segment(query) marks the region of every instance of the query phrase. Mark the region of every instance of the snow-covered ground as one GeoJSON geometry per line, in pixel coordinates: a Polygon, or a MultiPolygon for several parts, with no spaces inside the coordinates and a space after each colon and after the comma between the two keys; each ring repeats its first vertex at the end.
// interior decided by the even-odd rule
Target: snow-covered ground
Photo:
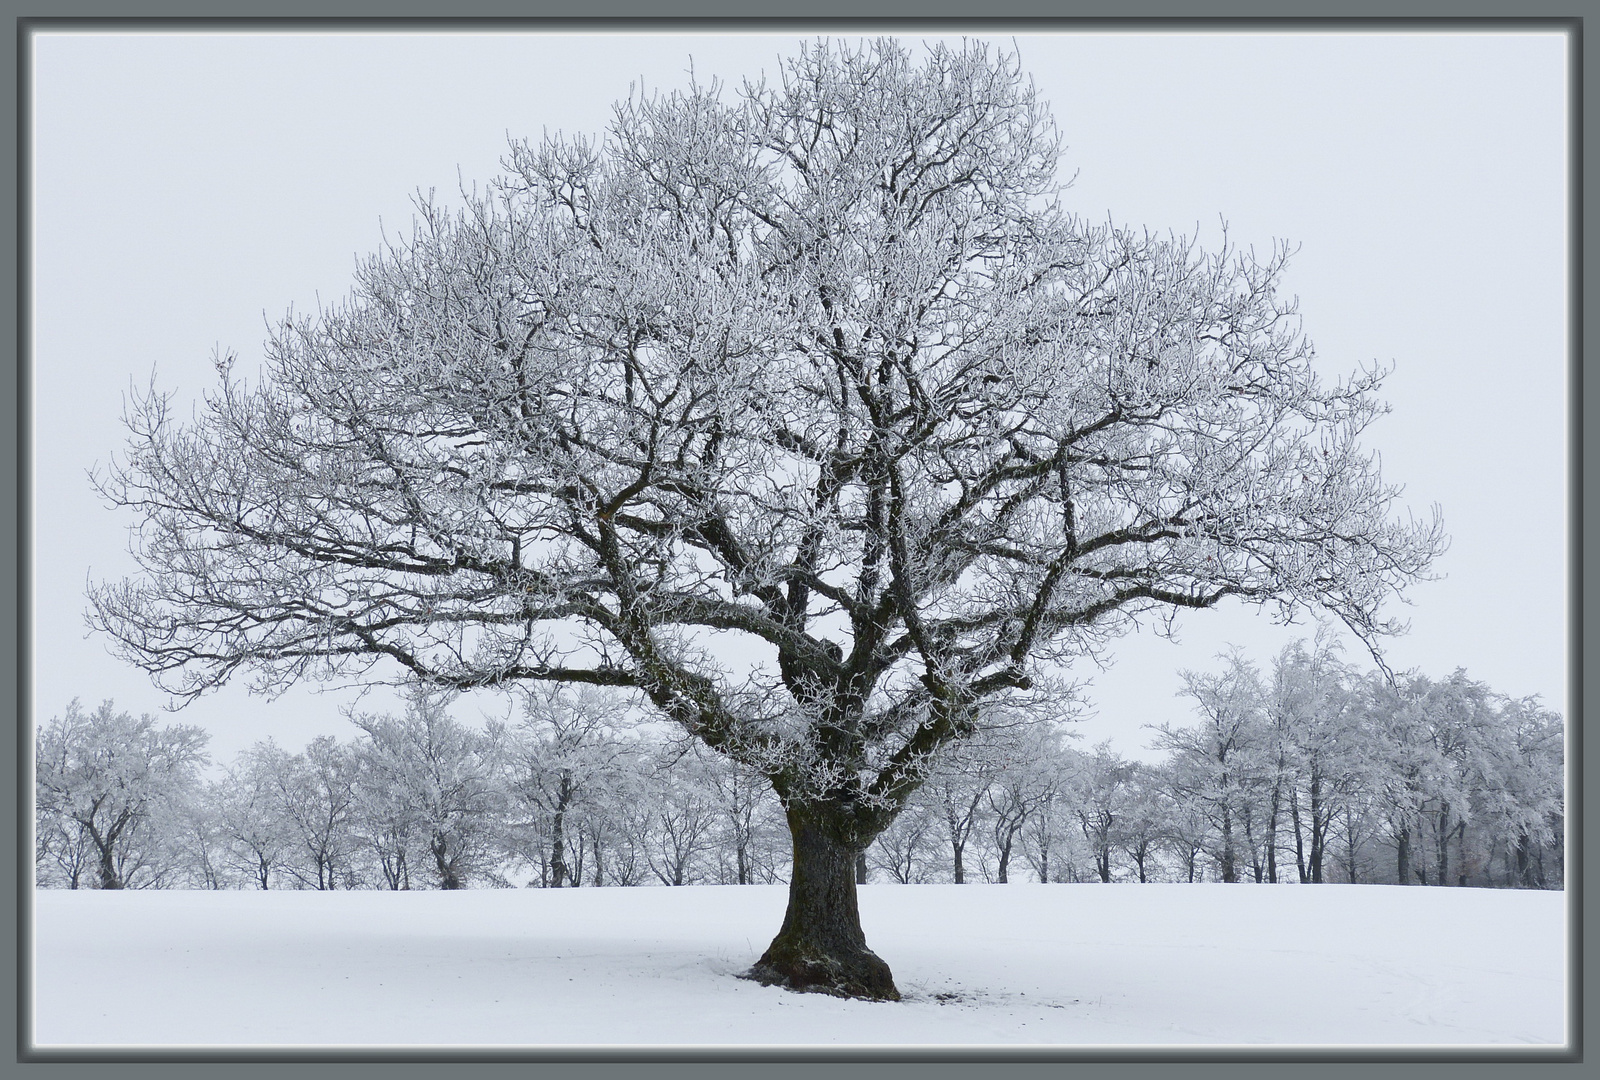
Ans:
{"type": "Polygon", "coordinates": [[[906,1001],[868,1004],[765,987],[733,977],[756,958],[780,923],[785,900],[782,886],[423,892],[36,892],[34,1045],[470,1045],[475,1046],[960,1044],[1010,1047],[1172,1044],[1560,1044],[1566,1041],[1564,897],[1560,893],[1368,886],[1082,885],[863,886],[860,905],[869,943],[891,965],[906,1001]]]}

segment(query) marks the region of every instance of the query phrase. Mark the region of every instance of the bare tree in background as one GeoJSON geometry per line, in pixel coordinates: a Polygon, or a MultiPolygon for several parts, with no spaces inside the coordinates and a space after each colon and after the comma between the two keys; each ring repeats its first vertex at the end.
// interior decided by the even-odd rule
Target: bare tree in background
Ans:
{"type": "Polygon", "coordinates": [[[158,392],[130,407],[131,447],[97,481],[108,501],[135,514],[139,576],[91,589],[91,622],[180,700],[195,697],[244,672],[266,693],[303,679],[408,677],[456,689],[548,681],[634,688],[703,744],[764,775],[782,801],[794,844],[789,911],[752,977],[800,989],[877,999],[898,997],[888,966],[867,948],[856,907],[856,858],[904,806],[942,750],[977,733],[989,705],[1035,695],[1036,672],[1078,661],[1137,624],[1232,597],[1279,610],[1323,606],[1370,642],[1391,630],[1380,605],[1425,572],[1444,541],[1437,523],[1402,522],[1360,434],[1381,412],[1379,371],[1324,382],[1279,285],[1288,250],[1203,252],[1189,240],[1088,223],[1059,205],[1059,137],[1017,57],[978,43],[930,46],[920,63],[896,41],[807,44],[772,81],[625,100],[602,141],[554,137],[512,145],[507,175],[453,214],[424,201],[415,234],[364,264],[346,303],[277,326],[255,386],[219,361],[220,386],[188,421],[158,392]],[[753,641],[763,662],[749,667],[723,644],[753,641]]]}
{"type": "Polygon", "coordinates": [[[37,817],[45,822],[39,836],[60,851],[57,860],[75,888],[92,862],[100,889],[120,889],[136,883],[139,870],[156,871],[145,865],[151,846],[161,843],[160,831],[151,824],[199,785],[199,770],[206,760],[204,748],[209,737],[202,729],[188,725],[157,727],[154,718],[118,712],[109,700],[87,713],[75,699],[61,716],[53,718],[37,732],[35,747],[37,817]]]}
{"type": "Polygon", "coordinates": [[[1021,838],[1030,821],[1042,812],[1059,793],[1064,778],[1061,769],[1064,754],[1060,731],[1048,725],[1033,725],[1015,732],[1004,743],[1003,765],[985,796],[991,816],[989,824],[996,857],[996,882],[1008,884],[1014,855],[1025,845],[1021,838]]]}
{"type": "Polygon", "coordinates": [[[524,696],[524,722],[510,734],[508,745],[508,790],[522,825],[516,832],[528,843],[542,845],[544,850],[525,860],[541,867],[544,881],[549,887],[580,886],[584,835],[580,825],[599,826],[596,802],[599,787],[619,778],[625,749],[617,734],[628,723],[629,700],[621,695],[608,695],[591,687],[534,686],[524,696]]]}
{"type": "Polygon", "coordinates": [[[1197,808],[1212,824],[1215,841],[1213,852],[1223,882],[1236,883],[1241,854],[1250,852],[1243,825],[1250,817],[1254,786],[1263,757],[1262,746],[1264,697],[1258,671],[1238,653],[1233,653],[1222,673],[1183,672],[1185,695],[1193,699],[1202,721],[1188,728],[1158,727],[1154,746],[1172,752],[1168,783],[1179,799],[1197,808]]]}
{"type": "Polygon", "coordinates": [[[218,787],[214,805],[232,864],[262,890],[270,889],[274,871],[279,870],[293,841],[282,814],[282,792],[278,777],[289,757],[268,740],[244,751],[228,771],[226,781],[218,787]]]}
{"type": "Polygon", "coordinates": [[[1093,854],[1096,872],[1103,884],[1113,880],[1112,852],[1122,845],[1125,821],[1134,811],[1132,785],[1137,765],[1111,749],[1109,742],[1101,742],[1091,753],[1078,755],[1077,767],[1069,780],[1070,802],[1081,831],[1093,854]]]}
{"type": "Polygon", "coordinates": [[[504,732],[495,724],[483,732],[468,727],[448,714],[452,694],[418,691],[410,696],[403,716],[351,715],[363,735],[351,757],[364,763],[358,775],[395,793],[397,805],[410,811],[415,834],[422,840],[441,889],[462,889],[470,875],[486,863],[505,800],[502,778],[504,732]]]}

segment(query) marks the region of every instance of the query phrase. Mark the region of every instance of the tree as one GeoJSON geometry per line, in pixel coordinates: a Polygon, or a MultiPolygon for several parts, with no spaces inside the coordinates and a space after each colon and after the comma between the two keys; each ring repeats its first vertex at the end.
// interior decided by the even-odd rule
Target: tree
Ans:
{"type": "Polygon", "coordinates": [[[1181,757],[1168,762],[1161,772],[1167,815],[1164,825],[1164,837],[1166,846],[1178,860],[1186,882],[1191,883],[1203,878],[1198,859],[1212,842],[1213,826],[1207,815],[1192,797],[1191,764],[1181,757]]]}
{"type": "Polygon", "coordinates": [[[706,791],[712,798],[719,820],[718,839],[715,845],[719,861],[724,864],[718,875],[719,882],[726,884],[770,883],[777,878],[784,856],[774,838],[784,838],[781,812],[764,777],[719,755],[705,757],[698,755],[706,791]]]}
{"type": "Polygon", "coordinates": [[[902,884],[923,883],[927,878],[926,866],[937,858],[935,834],[938,822],[937,809],[919,792],[885,830],[878,835],[869,851],[869,869],[879,869],[893,881],[902,884]]]}
{"type": "Polygon", "coordinates": [[[528,690],[524,700],[524,720],[508,742],[512,772],[508,786],[514,804],[529,815],[526,825],[534,841],[546,849],[529,861],[543,865],[543,882],[552,887],[581,885],[582,837],[574,845],[569,838],[570,824],[593,816],[594,788],[616,775],[624,749],[617,736],[617,729],[626,722],[629,701],[582,686],[575,691],[561,687],[539,686],[528,690]]]}
{"type": "Polygon", "coordinates": [[[1171,812],[1163,774],[1145,764],[1135,761],[1127,763],[1126,793],[1118,835],[1121,849],[1133,863],[1140,883],[1148,883],[1157,866],[1157,854],[1167,840],[1171,812]]]}
{"type": "Polygon", "coordinates": [[[1192,698],[1203,720],[1190,728],[1176,729],[1163,725],[1157,729],[1156,745],[1172,752],[1168,779],[1179,799],[1194,806],[1208,819],[1215,832],[1215,856],[1223,882],[1236,883],[1240,850],[1251,838],[1242,835],[1250,821],[1254,787],[1259,787],[1260,775],[1263,695],[1258,672],[1239,653],[1232,653],[1225,672],[1214,674],[1184,671],[1185,695],[1192,698]]]}
{"type": "Polygon", "coordinates": [[[501,779],[503,734],[496,725],[479,733],[447,715],[451,695],[420,691],[411,695],[402,717],[355,714],[351,718],[364,734],[357,754],[364,764],[363,778],[394,793],[396,803],[410,812],[413,826],[431,859],[440,889],[462,889],[469,875],[483,867],[505,800],[501,779]]]}
{"type": "Polygon", "coordinates": [[[1276,843],[1278,822],[1286,795],[1300,882],[1323,883],[1324,865],[1337,815],[1347,809],[1366,773],[1366,753],[1370,738],[1362,728],[1352,674],[1338,658],[1338,643],[1324,628],[1310,650],[1300,641],[1285,648],[1274,660],[1263,703],[1270,733],[1271,777],[1269,880],[1276,882],[1276,843]]]}
{"type": "Polygon", "coordinates": [[[349,748],[328,735],[312,739],[304,752],[292,755],[268,741],[255,747],[259,765],[271,787],[271,808],[267,815],[280,830],[284,841],[279,865],[298,885],[324,891],[336,889],[354,848],[353,817],[355,806],[355,762],[349,748]]]}
{"type": "Polygon", "coordinates": [[[82,886],[97,860],[89,833],[46,803],[40,791],[35,803],[36,884],[46,887],[62,887],[74,890],[82,886]]]}
{"type": "Polygon", "coordinates": [[[986,793],[990,818],[991,837],[996,855],[996,882],[1008,883],[1013,852],[1025,846],[1022,835],[1027,825],[1057,794],[1062,781],[1060,770],[1063,754],[1060,731],[1038,724],[1018,731],[1008,743],[1000,772],[986,793]]]}
{"type": "Polygon", "coordinates": [[[1093,754],[1080,755],[1070,783],[1069,799],[1083,835],[1093,851],[1096,871],[1102,883],[1110,883],[1113,878],[1111,855],[1113,849],[1122,846],[1124,821],[1132,813],[1131,789],[1136,773],[1136,763],[1128,761],[1111,749],[1108,741],[1095,746],[1093,754]]]}
{"type": "Polygon", "coordinates": [[[966,884],[968,845],[980,831],[987,798],[1003,767],[996,746],[973,739],[946,755],[924,780],[923,787],[936,811],[950,855],[951,881],[956,884],[966,884]]]}
{"type": "Polygon", "coordinates": [[[1564,812],[1563,783],[1563,722],[1561,716],[1545,708],[1536,697],[1503,701],[1502,715],[1507,737],[1500,745],[1483,798],[1483,814],[1502,845],[1508,850],[1508,876],[1520,887],[1544,887],[1547,883],[1541,852],[1557,840],[1564,812]]]}
{"type": "Polygon", "coordinates": [[[460,689],[546,681],[633,687],[687,733],[768,778],[783,806],[795,849],[788,912],[751,976],[769,983],[868,998],[898,997],[888,966],[867,948],[855,903],[856,856],[893,820],[943,749],[978,732],[987,704],[1028,696],[1037,672],[1081,658],[1143,620],[1224,601],[1328,609],[1368,640],[1389,632],[1380,605],[1427,568],[1443,542],[1438,524],[1394,521],[1395,495],[1358,439],[1382,408],[1377,370],[1325,382],[1278,286],[1288,248],[1263,256],[1082,221],[1059,204],[1059,137],[1017,57],[978,43],[930,46],[923,61],[889,39],[856,46],[814,42],[784,64],[780,78],[727,94],[716,84],[620,103],[605,138],[513,143],[504,180],[470,194],[457,214],[423,201],[415,234],[362,265],[348,302],[276,326],[256,385],[219,359],[220,386],[189,421],[159,392],[131,403],[129,450],[97,478],[105,498],[137,516],[139,577],[91,589],[91,622],[181,700],[247,672],[267,691],[303,678],[393,673],[460,689]],[[758,643],[765,661],[749,672],[723,646],[736,638],[758,643]]]}
{"type": "Polygon", "coordinates": [[[1062,867],[1060,853],[1071,846],[1070,824],[1067,820],[1068,810],[1061,783],[1056,783],[1048,792],[1027,819],[1019,838],[1021,851],[1040,883],[1058,880],[1062,867]]]}
{"type": "Polygon", "coordinates": [[[683,886],[703,878],[703,860],[713,841],[717,812],[714,793],[709,789],[703,762],[685,755],[672,761],[662,759],[653,778],[649,828],[645,835],[645,858],[650,871],[665,886],[683,886]]]}
{"type": "Polygon", "coordinates": [[[170,849],[179,863],[181,887],[217,890],[234,886],[236,876],[232,871],[229,837],[218,811],[223,794],[222,784],[208,782],[191,790],[184,799],[172,805],[166,824],[170,832],[170,849]]]}
{"type": "Polygon", "coordinates": [[[616,758],[604,784],[593,790],[588,824],[593,857],[593,880],[596,885],[636,886],[644,883],[648,870],[647,852],[655,813],[656,769],[652,754],[639,744],[625,746],[616,758]]]}
{"type": "Polygon", "coordinates": [[[370,741],[357,741],[354,750],[354,776],[351,830],[366,870],[364,877],[391,891],[412,889],[412,868],[427,867],[427,853],[423,842],[421,816],[409,800],[412,793],[391,783],[391,761],[370,741]]]}
{"type": "Polygon", "coordinates": [[[1339,868],[1350,883],[1369,879],[1383,831],[1394,847],[1394,880],[1403,884],[1538,884],[1546,850],[1556,853],[1563,814],[1562,719],[1532,699],[1511,700],[1458,670],[1445,680],[1377,670],[1361,678],[1338,658],[1337,643],[1320,631],[1314,648],[1298,642],[1280,652],[1265,683],[1237,652],[1220,674],[1185,676],[1205,721],[1186,729],[1161,728],[1157,743],[1173,752],[1160,769],[1174,805],[1166,814],[1165,837],[1193,880],[1195,854],[1210,848],[1224,880],[1236,880],[1240,833],[1253,854],[1259,849],[1251,828],[1265,810],[1265,869],[1256,861],[1257,880],[1275,880],[1280,815],[1286,811],[1301,883],[1321,883],[1339,868]]]}
{"type": "Polygon", "coordinates": [[[270,889],[274,870],[278,870],[295,840],[283,812],[283,793],[280,775],[289,757],[268,739],[245,750],[228,770],[226,782],[217,788],[213,802],[220,830],[226,841],[230,860],[257,888],[270,889]]]}
{"type": "Polygon", "coordinates": [[[98,888],[120,889],[137,883],[141,870],[146,877],[158,871],[146,857],[161,843],[153,822],[197,785],[209,736],[201,728],[179,724],[157,729],[153,717],[118,712],[110,700],[88,714],[75,699],[61,716],[53,718],[37,733],[35,751],[37,808],[49,826],[41,831],[68,877],[69,887],[77,888],[87,858],[95,864],[98,888]]]}

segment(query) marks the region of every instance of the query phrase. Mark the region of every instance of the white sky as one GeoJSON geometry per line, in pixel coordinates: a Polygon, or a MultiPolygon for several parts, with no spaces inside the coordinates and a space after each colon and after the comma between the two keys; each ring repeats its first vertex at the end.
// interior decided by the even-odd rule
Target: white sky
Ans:
{"type": "MultiPolygon", "coordinates": [[[[1446,577],[1411,590],[1411,634],[1388,645],[1390,664],[1442,677],[1458,666],[1505,694],[1535,694],[1566,713],[1567,625],[1566,42],[1559,34],[1163,34],[1029,34],[1013,37],[1064,133],[1070,207],[1091,217],[1216,238],[1219,217],[1242,246],[1285,238],[1303,245],[1286,278],[1328,374],[1373,361],[1397,365],[1384,393],[1395,409],[1367,439],[1419,515],[1440,504],[1453,545],[1436,567],[1446,577]]],[[[567,34],[50,34],[34,38],[34,699],[41,722],[75,698],[153,712],[164,703],[145,678],[84,633],[84,584],[128,574],[127,519],[101,505],[85,474],[120,448],[123,394],[150,379],[191,398],[210,385],[213,348],[233,349],[252,370],[269,318],[343,296],[355,263],[389,233],[409,232],[412,192],[494,177],[509,135],[598,131],[631,82],[665,90],[684,85],[691,57],[700,79],[771,73],[799,35],[567,34]]],[[[1231,642],[1261,661],[1312,626],[1282,629],[1241,608],[1186,615],[1179,646],[1142,634],[1124,640],[1090,692],[1098,710],[1078,730],[1142,756],[1147,724],[1188,720],[1177,671],[1205,667],[1231,642]]],[[[353,694],[294,692],[273,703],[230,686],[177,715],[213,731],[212,754],[222,760],[267,734],[293,749],[319,733],[351,735],[337,708],[353,694]]]]}

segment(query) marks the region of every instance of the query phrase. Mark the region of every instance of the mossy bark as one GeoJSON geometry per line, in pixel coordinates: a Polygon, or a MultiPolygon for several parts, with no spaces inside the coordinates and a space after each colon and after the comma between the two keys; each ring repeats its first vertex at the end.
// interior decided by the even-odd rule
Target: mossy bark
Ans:
{"type": "Polygon", "coordinates": [[[860,841],[851,841],[825,810],[793,804],[787,812],[794,853],[787,912],[777,936],[746,976],[756,981],[800,991],[871,1000],[900,1000],[888,965],[867,947],[859,916],[856,885],[857,858],[864,846],[860,841]]]}

